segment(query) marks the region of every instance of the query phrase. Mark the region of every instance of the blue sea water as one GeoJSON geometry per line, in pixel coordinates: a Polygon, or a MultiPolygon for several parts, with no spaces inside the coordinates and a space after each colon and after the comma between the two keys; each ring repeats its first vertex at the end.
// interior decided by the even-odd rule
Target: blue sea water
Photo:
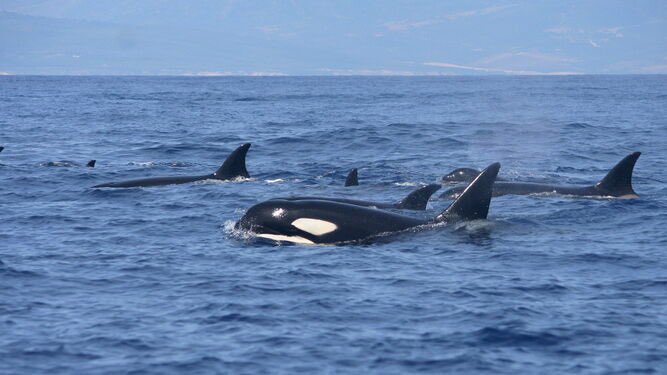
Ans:
{"type": "MultiPolygon", "coordinates": [[[[667,76],[471,77],[183,77],[6,77],[0,82],[0,180],[0,374],[335,373],[657,373],[667,373],[667,176],[667,76]],[[594,184],[621,158],[633,151],[642,151],[632,182],[641,199],[623,200],[544,196],[506,196],[493,199],[488,221],[405,234],[371,244],[330,246],[273,245],[232,230],[233,224],[250,205],[281,195],[320,195],[395,202],[420,184],[436,182],[454,167],[483,167],[498,160],[502,165],[500,175],[508,179],[575,184],[594,184]],[[251,180],[230,182],[213,181],[153,188],[91,189],[97,183],[150,176],[212,173],[234,147],[251,141],[247,162],[251,180]],[[360,187],[342,188],[347,171],[359,167],[360,187]],[[88,159],[98,159],[94,169],[84,167],[88,159]]],[[[427,211],[405,213],[419,217],[433,217],[450,202],[433,198],[427,211]]]]}

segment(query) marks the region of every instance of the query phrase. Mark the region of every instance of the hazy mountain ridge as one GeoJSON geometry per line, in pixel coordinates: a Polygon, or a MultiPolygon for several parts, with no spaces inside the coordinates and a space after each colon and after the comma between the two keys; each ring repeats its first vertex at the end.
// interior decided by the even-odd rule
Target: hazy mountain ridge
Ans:
{"type": "Polygon", "coordinates": [[[22,1],[5,0],[0,6],[0,72],[23,74],[273,74],[309,75],[330,74],[502,74],[667,73],[667,34],[665,30],[667,2],[646,2],[635,6],[624,2],[602,1],[575,3],[500,2],[474,1],[452,3],[427,0],[416,5],[411,2],[330,2],[203,1],[195,3],[184,1],[90,1],[80,0],[22,1]]]}

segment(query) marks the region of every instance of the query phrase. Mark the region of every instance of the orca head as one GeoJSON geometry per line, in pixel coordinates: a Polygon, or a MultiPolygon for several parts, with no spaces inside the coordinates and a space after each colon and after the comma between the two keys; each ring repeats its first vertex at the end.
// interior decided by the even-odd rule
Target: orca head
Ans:
{"type": "Polygon", "coordinates": [[[315,244],[320,236],[330,233],[338,229],[337,225],[332,222],[311,217],[304,213],[300,206],[300,202],[296,201],[282,200],[272,200],[260,203],[249,208],[240,220],[236,223],[235,228],[252,232],[259,237],[277,241],[284,241],[303,244],[315,244]]]}
{"type": "Polygon", "coordinates": [[[454,170],[448,174],[442,177],[442,182],[448,183],[451,182],[469,182],[475,179],[480,173],[480,171],[475,169],[469,168],[459,168],[454,170]]]}

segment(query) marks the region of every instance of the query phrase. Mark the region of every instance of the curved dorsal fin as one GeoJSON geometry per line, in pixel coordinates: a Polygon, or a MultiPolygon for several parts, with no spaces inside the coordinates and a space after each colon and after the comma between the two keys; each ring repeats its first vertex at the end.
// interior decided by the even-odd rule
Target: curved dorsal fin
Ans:
{"type": "Polygon", "coordinates": [[[636,195],[632,187],[632,175],[635,164],[641,154],[640,152],[635,152],[625,157],[613,167],[603,179],[595,185],[596,188],[609,195],[613,196],[636,195]]]}
{"type": "Polygon", "coordinates": [[[435,219],[436,222],[444,222],[485,219],[488,214],[494,183],[500,168],[500,163],[493,163],[485,169],[473,180],[453,203],[439,215],[435,219]]]}
{"type": "Polygon", "coordinates": [[[412,192],[396,205],[397,208],[404,209],[421,210],[425,210],[429,199],[435,192],[441,188],[441,184],[431,184],[420,188],[412,192]]]}
{"type": "Polygon", "coordinates": [[[250,176],[247,171],[245,161],[247,152],[251,145],[250,143],[245,143],[232,152],[218,170],[212,175],[217,179],[223,180],[232,179],[238,177],[242,177],[249,178],[250,176]]]}
{"type": "Polygon", "coordinates": [[[357,186],[359,185],[358,180],[358,172],[356,167],[349,172],[345,182],[345,187],[352,186],[357,186]]]}
{"type": "Polygon", "coordinates": [[[92,159],[94,160],[90,160],[86,165],[88,167],[95,167],[96,161],[97,160],[92,159]]]}

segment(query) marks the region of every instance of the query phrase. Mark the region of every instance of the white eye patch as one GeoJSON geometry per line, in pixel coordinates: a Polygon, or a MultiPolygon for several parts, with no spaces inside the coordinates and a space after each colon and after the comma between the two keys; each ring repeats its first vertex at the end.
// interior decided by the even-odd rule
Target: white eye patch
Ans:
{"type": "Polygon", "coordinates": [[[335,231],[338,227],[334,224],[330,222],[322,220],[309,218],[300,218],[293,221],[291,225],[301,230],[309,233],[315,235],[319,236],[335,231]]]}

